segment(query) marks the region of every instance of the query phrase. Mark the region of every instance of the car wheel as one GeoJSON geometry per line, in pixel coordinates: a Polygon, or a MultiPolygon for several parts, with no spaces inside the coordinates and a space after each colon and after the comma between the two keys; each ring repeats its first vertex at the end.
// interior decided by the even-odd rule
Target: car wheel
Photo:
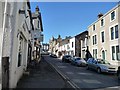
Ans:
{"type": "Polygon", "coordinates": [[[101,69],[99,68],[97,68],[97,72],[100,73],[101,73],[101,69]]]}
{"type": "Polygon", "coordinates": [[[118,74],[118,78],[120,81],[120,71],[118,74]]]}
{"type": "Polygon", "coordinates": [[[89,66],[87,64],[86,69],[89,70],[89,66]]]}

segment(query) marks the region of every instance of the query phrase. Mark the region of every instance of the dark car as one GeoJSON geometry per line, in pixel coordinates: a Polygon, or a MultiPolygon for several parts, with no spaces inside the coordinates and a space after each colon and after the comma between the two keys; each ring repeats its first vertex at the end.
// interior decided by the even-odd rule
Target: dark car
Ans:
{"type": "Polygon", "coordinates": [[[119,65],[117,72],[117,76],[120,81],[120,67],[119,65]]]}
{"type": "Polygon", "coordinates": [[[87,60],[87,69],[93,69],[97,71],[99,73],[103,72],[110,73],[117,73],[117,66],[112,65],[107,61],[102,59],[98,59],[90,58],[87,60]]]}
{"type": "Polygon", "coordinates": [[[64,55],[62,58],[62,62],[69,62],[67,63],[71,62],[71,60],[72,56],[70,55],[64,55]]]}
{"type": "Polygon", "coordinates": [[[50,57],[57,58],[57,55],[55,54],[50,54],[50,57]]]}

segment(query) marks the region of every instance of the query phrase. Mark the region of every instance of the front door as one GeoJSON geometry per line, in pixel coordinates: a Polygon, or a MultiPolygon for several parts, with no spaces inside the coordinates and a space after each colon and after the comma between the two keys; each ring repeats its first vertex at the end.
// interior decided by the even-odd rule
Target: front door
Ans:
{"type": "Polygon", "coordinates": [[[105,59],[105,51],[103,49],[102,54],[102,59],[106,60],[105,59]]]}

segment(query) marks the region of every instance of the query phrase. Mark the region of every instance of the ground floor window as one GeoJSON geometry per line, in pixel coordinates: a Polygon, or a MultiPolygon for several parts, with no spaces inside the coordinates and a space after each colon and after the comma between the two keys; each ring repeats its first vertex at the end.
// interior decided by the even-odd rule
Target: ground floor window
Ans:
{"type": "Polygon", "coordinates": [[[113,46],[111,47],[112,51],[112,60],[116,60],[120,61],[120,54],[119,45],[115,46],[113,46]]]}
{"type": "Polygon", "coordinates": [[[18,67],[21,66],[22,59],[22,55],[23,45],[23,39],[21,35],[19,38],[19,44],[18,57],[18,66],[17,64],[18,67]]]}
{"type": "Polygon", "coordinates": [[[96,58],[97,58],[97,49],[93,49],[93,57],[96,58]]]}

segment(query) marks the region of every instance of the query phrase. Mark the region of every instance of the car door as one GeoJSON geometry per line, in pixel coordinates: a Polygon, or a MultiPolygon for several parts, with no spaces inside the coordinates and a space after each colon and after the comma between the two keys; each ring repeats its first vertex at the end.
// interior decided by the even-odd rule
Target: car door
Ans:
{"type": "Polygon", "coordinates": [[[92,68],[93,67],[92,63],[93,59],[90,59],[88,63],[89,68],[92,68]]]}
{"type": "Polygon", "coordinates": [[[92,61],[93,65],[92,63],[92,67],[95,71],[97,68],[97,61],[95,60],[92,61]]]}

